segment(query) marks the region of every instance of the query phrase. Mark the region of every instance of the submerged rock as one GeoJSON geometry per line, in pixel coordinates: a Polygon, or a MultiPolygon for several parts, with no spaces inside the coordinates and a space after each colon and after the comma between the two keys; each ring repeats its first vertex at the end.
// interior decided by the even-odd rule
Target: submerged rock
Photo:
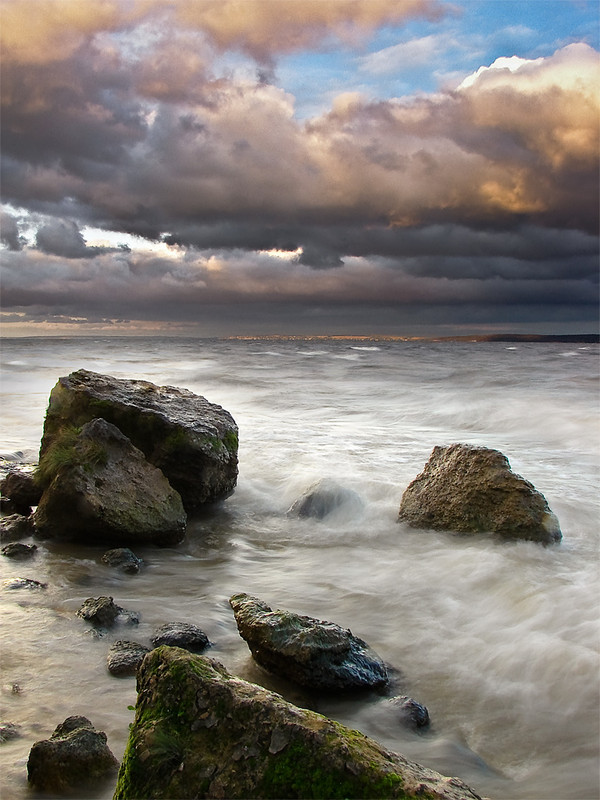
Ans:
{"type": "Polygon", "coordinates": [[[123,572],[130,574],[135,574],[139,572],[142,562],[129,548],[115,548],[104,553],[101,560],[109,566],[117,568],[123,572]]]}
{"type": "Polygon", "coordinates": [[[34,524],[32,516],[27,516],[16,513],[0,519],[0,543],[6,543],[13,542],[34,534],[34,524]]]}
{"type": "Polygon", "coordinates": [[[532,540],[547,544],[559,541],[562,537],[557,519],[548,506],[546,499],[526,480],[512,472],[507,458],[497,450],[461,444],[454,444],[447,447],[435,447],[422,473],[415,478],[403,494],[398,518],[416,528],[456,531],[462,533],[493,532],[507,538],[532,540]]]}
{"type": "Polygon", "coordinates": [[[404,695],[401,695],[389,698],[384,702],[393,709],[394,715],[400,723],[408,727],[415,728],[422,728],[429,725],[430,719],[428,709],[423,705],[412,698],[404,695]]]}
{"type": "Polygon", "coordinates": [[[20,737],[20,726],[11,722],[0,721],[0,743],[6,742],[11,739],[20,737]]]}
{"type": "Polygon", "coordinates": [[[330,479],[321,479],[306,490],[304,494],[293,503],[287,513],[291,516],[306,517],[321,519],[340,509],[344,509],[350,514],[359,513],[363,507],[362,500],[357,493],[338,484],[330,479]]]}
{"type": "MultiPolygon", "coordinates": [[[[185,535],[186,517],[179,494],[173,489],[161,471],[147,462],[144,456],[118,428],[99,418],[86,423],[65,449],[60,451],[60,464],[49,486],[45,489],[34,516],[36,530],[39,536],[76,540],[88,543],[106,541],[117,544],[150,543],[165,546],[179,543],[185,535]]],[[[58,458],[56,449],[53,458],[58,458]]]]}
{"type": "Polygon", "coordinates": [[[137,642],[125,640],[117,640],[111,647],[107,655],[107,668],[110,673],[118,677],[135,675],[137,670],[143,659],[150,649],[144,645],[137,642]]]}
{"type": "Polygon", "coordinates": [[[226,410],[187,390],[169,386],[160,387],[146,381],[120,379],[80,369],[60,379],[51,392],[40,450],[40,466],[43,472],[49,453],[73,427],[78,427],[98,416],[117,426],[145,455],[149,462],[160,469],[181,496],[185,509],[191,511],[229,496],[235,488],[238,469],[238,429],[232,417],[226,410]]]}
{"type": "Polygon", "coordinates": [[[60,794],[69,793],[111,777],[118,770],[119,764],[107,745],[107,738],[104,732],[96,730],[87,718],[80,716],[74,716],[68,718],[56,728],[50,739],[36,742],[32,747],[29,756],[27,767],[29,782],[38,790],[60,794]]]}
{"type": "Polygon", "coordinates": [[[10,590],[25,589],[31,590],[46,589],[48,585],[47,583],[41,582],[34,579],[20,577],[17,577],[4,580],[3,587],[10,590]]]}
{"type": "Polygon", "coordinates": [[[136,713],[119,774],[114,800],[133,798],[227,798],[234,800],[245,798],[425,798],[441,800],[480,800],[479,796],[461,781],[444,777],[384,748],[373,740],[309,710],[297,708],[274,693],[230,675],[219,662],[176,648],[160,647],[146,656],[138,672],[136,713]]]}
{"type": "Polygon", "coordinates": [[[211,645],[207,635],[197,626],[189,623],[171,622],[161,626],[156,630],[150,640],[155,648],[161,645],[176,646],[194,652],[201,652],[211,645]]]}
{"type": "Polygon", "coordinates": [[[12,542],[1,549],[2,556],[17,560],[25,560],[33,557],[37,549],[37,545],[30,544],[30,545],[19,542],[12,542]]]}
{"type": "Polygon", "coordinates": [[[377,654],[365,642],[334,623],[323,621],[282,610],[273,611],[266,603],[255,597],[242,593],[229,598],[239,632],[248,644],[254,658],[263,667],[308,688],[329,691],[348,691],[382,687],[388,683],[388,675],[386,666],[377,654]]]}

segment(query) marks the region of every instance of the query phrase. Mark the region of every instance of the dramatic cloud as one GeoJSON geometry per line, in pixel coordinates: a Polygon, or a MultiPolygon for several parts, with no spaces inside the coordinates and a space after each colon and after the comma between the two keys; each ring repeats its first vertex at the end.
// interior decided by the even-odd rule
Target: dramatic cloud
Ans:
{"type": "MultiPolygon", "coordinates": [[[[342,42],[346,48],[365,41],[377,28],[419,17],[432,23],[457,10],[447,3],[412,0],[263,0],[241,3],[230,0],[131,0],[44,0],[42,14],[35,0],[5,0],[2,24],[2,189],[9,211],[2,223],[5,310],[59,306],[58,315],[192,319],[197,308],[220,304],[429,304],[537,304],[594,305],[597,280],[599,53],[583,41],[569,44],[544,57],[528,59],[507,54],[464,78],[455,90],[381,100],[354,91],[338,95],[328,111],[305,121],[297,116],[294,96],[277,84],[277,57],[342,42]],[[136,254],[118,246],[118,235],[141,236],[149,245],[136,254]],[[85,241],[85,225],[106,231],[112,238],[100,243],[85,241]]],[[[360,70],[375,74],[432,60],[441,37],[432,33],[359,57],[360,70]]]]}

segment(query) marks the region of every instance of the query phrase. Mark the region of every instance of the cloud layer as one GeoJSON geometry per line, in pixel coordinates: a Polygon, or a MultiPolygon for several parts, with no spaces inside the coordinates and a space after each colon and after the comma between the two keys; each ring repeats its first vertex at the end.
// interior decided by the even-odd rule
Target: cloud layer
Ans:
{"type": "MultiPolygon", "coordinates": [[[[3,309],[30,315],[190,320],[219,306],[274,308],[281,306],[357,308],[439,306],[580,308],[582,321],[593,317],[597,283],[599,54],[586,43],[571,43],[545,59],[499,59],[468,77],[457,88],[430,95],[383,100],[351,92],[337,96],[328,111],[305,121],[297,116],[294,97],[276,83],[276,60],[281,54],[340,43],[353,47],[377,27],[420,15],[433,21],[454,10],[446,4],[413,0],[286,0],[284,15],[279,0],[178,2],[97,0],[44,0],[44,14],[35,14],[33,0],[5,0],[2,30],[2,190],[7,209],[2,226],[4,276],[3,309]],[[87,244],[84,233],[86,225],[163,244],[135,252],[113,243],[87,244]],[[227,59],[234,56],[246,67],[236,70],[227,59]]],[[[380,69],[384,58],[372,58],[369,69],[380,69]]]]}

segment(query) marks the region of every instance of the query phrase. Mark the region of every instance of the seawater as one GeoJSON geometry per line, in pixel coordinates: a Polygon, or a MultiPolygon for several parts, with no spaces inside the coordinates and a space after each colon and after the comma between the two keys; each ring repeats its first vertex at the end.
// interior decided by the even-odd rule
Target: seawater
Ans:
{"type": "MultiPolygon", "coordinates": [[[[210,514],[191,520],[185,542],[173,549],[138,548],[145,566],[135,577],[118,574],[100,562],[104,547],[41,541],[30,563],[0,558],[0,581],[19,575],[48,583],[43,591],[0,589],[2,632],[2,719],[19,724],[21,736],[0,746],[2,797],[30,798],[25,765],[32,742],[47,737],[68,715],[83,714],[105,733],[117,759],[123,754],[136,697],[134,678],[116,679],[106,671],[105,658],[112,641],[128,637],[147,644],[154,628],[166,621],[191,621],[204,629],[214,645],[208,653],[233,672],[366,733],[409,758],[467,782],[479,793],[498,800],[595,800],[598,796],[599,698],[599,491],[598,345],[318,340],[236,340],[87,338],[29,339],[3,341],[0,448],[6,462],[36,460],[49,393],[59,377],[79,368],[188,388],[231,412],[240,428],[240,473],[236,493],[210,514]],[[364,639],[401,674],[401,691],[429,707],[431,729],[421,735],[402,728],[379,696],[350,699],[311,696],[257,668],[237,630],[227,599],[239,590],[255,594],[273,606],[336,622],[364,639]],[[552,547],[413,530],[396,521],[403,490],[421,470],[434,446],[462,442],[499,448],[514,468],[545,495],[560,522],[564,540],[552,547]],[[285,511],[314,481],[327,477],[360,494],[363,512],[339,513],[320,521],[288,518],[285,511]],[[107,595],[142,618],[136,629],[121,628],[95,640],[75,613],[86,597],[107,595]]],[[[110,798],[111,785],[94,796],[110,798]]]]}

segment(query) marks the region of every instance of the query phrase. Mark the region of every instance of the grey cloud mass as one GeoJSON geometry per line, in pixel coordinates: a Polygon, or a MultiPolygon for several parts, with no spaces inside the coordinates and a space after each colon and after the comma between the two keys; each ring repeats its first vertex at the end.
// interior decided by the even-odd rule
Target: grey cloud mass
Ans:
{"type": "MultiPolygon", "coordinates": [[[[300,327],[311,320],[310,308],[345,309],[346,326],[363,325],[368,306],[394,327],[404,320],[426,319],[434,307],[454,325],[459,306],[472,321],[475,308],[487,309],[489,321],[511,321],[518,308],[522,324],[577,324],[576,308],[586,330],[593,323],[598,301],[598,53],[586,43],[572,43],[543,58],[481,70],[453,90],[392,100],[372,100],[353,92],[337,96],[328,111],[305,121],[296,115],[294,97],[277,84],[277,57],[286,52],[302,52],[337,37],[350,46],[380,26],[420,16],[433,21],[453,11],[449,4],[416,0],[399,4],[388,0],[288,0],[298,12],[283,19],[272,0],[239,6],[227,1],[124,3],[91,1],[83,8],[70,0],[48,0],[46,18],[26,37],[23,26],[32,0],[8,0],[4,13],[2,60],[2,191],[7,210],[2,217],[3,311],[18,318],[180,321],[255,319],[255,328],[264,327],[267,308],[275,325],[292,317],[300,327]],[[249,60],[254,72],[239,73],[219,65],[229,51],[249,60]],[[137,252],[118,246],[118,236],[139,236],[146,244],[137,252]],[[85,227],[107,232],[106,242],[87,243],[85,227]]],[[[364,69],[382,70],[382,55],[363,60],[364,69]]],[[[390,51],[398,59],[411,55],[396,44],[390,51]]],[[[434,38],[411,45],[425,54],[434,38]]]]}

